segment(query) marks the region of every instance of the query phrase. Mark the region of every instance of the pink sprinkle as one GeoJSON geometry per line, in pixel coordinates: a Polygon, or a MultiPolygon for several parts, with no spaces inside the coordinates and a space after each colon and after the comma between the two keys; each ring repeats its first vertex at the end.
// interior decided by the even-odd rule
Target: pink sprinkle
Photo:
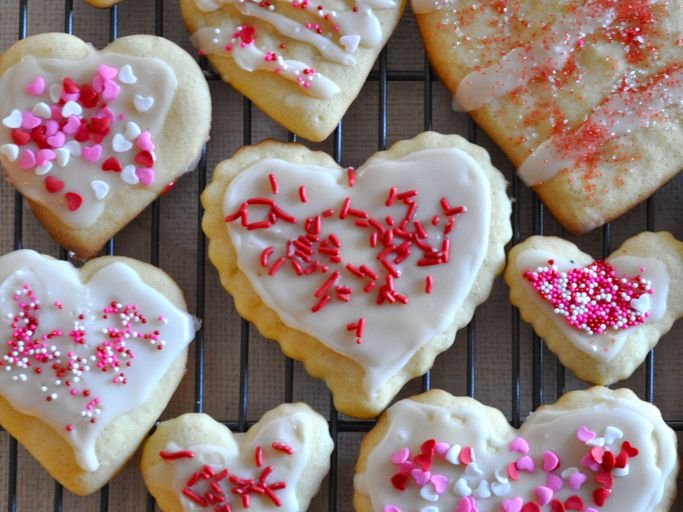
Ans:
{"type": "Polygon", "coordinates": [[[64,133],[69,134],[73,134],[77,133],[80,128],[81,124],[79,118],[73,115],[68,118],[67,122],[62,129],[64,133]]]}
{"type": "Polygon", "coordinates": [[[568,483],[570,488],[574,490],[579,490],[586,481],[588,476],[580,472],[575,472],[570,475],[568,479],[568,483]]]}
{"type": "Polygon", "coordinates": [[[596,437],[596,433],[590,430],[586,426],[582,425],[577,429],[577,437],[581,442],[585,443],[595,438],[596,437]]]}
{"type": "Polygon", "coordinates": [[[43,94],[45,90],[45,81],[42,76],[38,76],[26,86],[26,92],[30,95],[35,96],[39,96],[43,94]]]}
{"type": "Polygon", "coordinates": [[[141,184],[145,186],[150,186],[154,182],[155,178],[155,173],[153,169],[149,168],[136,168],[136,174],[139,179],[141,184]]]}
{"type": "Polygon", "coordinates": [[[151,133],[148,131],[143,131],[138,137],[135,142],[135,146],[144,151],[154,152],[155,146],[151,139],[151,133]]]}
{"type": "Polygon", "coordinates": [[[60,127],[58,122],[54,120],[48,120],[44,123],[45,129],[46,127],[45,135],[48,137],[55,135],[59,130],[60,127]]]}
{"type": "Polygon", "coordinates": [[[528,453],[529,449],[529,445],[527,441],[521,437],[517,437],[511,442],[509,447],[510,451],[515,452],[523,453],[524,454],[528,453]]]}
{"type": "Polygon", "coordinates": [[[83,159],[91,163],[95,163],[101,158],[102,150],[102,145],[96,144],[92,146],[83,146],[82,148],[81,155],[83,159]]]}
{"type": "Polygon", "coordinates": [[[546,485],[555,492],[559,491],[563,486],[563,482],[562,478],[554,474],[548,473],[546,480],[546,485]]]}
{"type": "Polygon", "coordinates": [[[535,472],[535,464],[533,460],[530,456],[525,455],[518,460],[515,465],[518,470],[522,471],[535,472]]]}
{"type": "Polygon", "coordinates": [[[455,512],[477,512],[476,501],[473,497],[463,497],[460,501],[457,508],[456,508],[455,512]]]}
{"type": "Polygon", "coordinates": [[[554,494],[552,489],[544,486],[539,486],[535,488],[534,493],[537,499],[539,505],[544,506],[550,502],[554,494]]]}
{"type": "Polygon", "coordinates": [[[63,147],[66,141],[64,132],[59,131],[52,135],[47,138],[47,142],[51,147],[55,148],[59,148],[63,147]]]}
{"type": "Polygon", "coordinates": [[[36,165],[36,157],[32,150],[25,150],[22,155],[19,161],[19,166],[21,169],[28,170],[33,169],[36,165]]]}
{"type": "Polygon", "coordinates": [[[104,88],[101,94],[103,99],[107,101],[113,101],[119,96],[120,92],[120,86],[112,80],[106,80],[104,83],[104,88]]]}
{"type": "Polygon", "coordinates": [[[430,481],[431,477],[431,472],[427,471],[423,471],[422,469],[416,468],[411,471],[411,475],[415,480],[418,486],[422,487],[430,481]]]}
{"type": "Polygon", "coordinates": [[[394,464],[401,464],[408,460],[410,453],[409,449],[404,447],[390,456],[390,461],[394,464]]]}
{"type": "Polygon", "coordinates": [[[52,150],[46,149],[42,149],[37,152],[36,158],[36,163],[38,166],[42,165],[48,161],[52,161],[56,158],[56,154],[52,150]]]}
{"type": "Polygon", "coordinates": [[[504,512],[520,512],[522,508],[523,504],[523,500],[520,496],[515,498],[511,500],[504,499],[502,505],[504,512]]]}
{"type": "Polygon", "coordinates": [[[119,71],[117,68],[103,64],[98,65],[98,72],[101,77],[106,80],[113,80],[117,75],[119,71]]]}
{"type": "Polygon", "coordinates": [[[435,446],[435,453],[440,457],[444,459],[450,448],[449,444],[444,442],[437,442],[435,446]]]}
{"type": "Polygon", "coordinates": [[[550,451],[546,451],[543,455],[543,470],[546,472],[550,472],[555,470],[559,465],[559,457],[554,452],[550,451]]]}
{"type": "Polygon", "coordinates": [[[22,113],[22,127],[29,130],[35,128],[41,124],[41,119],[32,114],[29,110],[22,113]]]}
{"type": "Polygon", "coordinates": [[[383,507],[383,512],[401,512],[401,509],[393,505],[387,505],[383,507]]]}
{"type": "Polygon", "coordinates": [[[433,474],[430,480],[437,494],[443,494],[447,489],[449,481],[445,475],[439,474],[433,474]]]}

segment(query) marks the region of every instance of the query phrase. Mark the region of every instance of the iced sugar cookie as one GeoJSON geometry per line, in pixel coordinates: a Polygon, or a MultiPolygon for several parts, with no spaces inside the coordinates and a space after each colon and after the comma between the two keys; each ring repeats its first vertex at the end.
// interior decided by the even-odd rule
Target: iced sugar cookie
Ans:
{"type": "Polygon", "coordinates": [[[628,240],[606,260],[595,261],[572,243],[555,237],[531,237],[511,250],[504,278],[510,287],[510,301],[519,308],[524,320],[531,323],[537,333],[566,366],[582,379],[598,384],[609,384],[630,376],[646,357],[647,353],[683,314],[683,294],[680,281],[683,274],[683,244],[668,233],[644,232],[628,240]]]}
{"type": "Polygon", "coordinates": [[[455,397],[443,391],[435,390],[397,403],[390,408],[363,441],[356,469],[354,503],[356,512],[476,512],[621,512],[627,510],[647,512],[667,512],[676,494],[675,484],[678,465],[675,434],[665,423],[656,407],[639,400],[630,390],[595,387],[588,390],[568,393],[553,405],[544,406],[529,416],[519,430],[512,429],[500,412],[467,397],[455,397]]]}
{"type": "Polygon", "coordinates": [[[233,434],[228,428],[204,414],[187,414],[161,424],[145,445],[141,465],[146,485],[164,512],[201,510],[223,512],[237,510],[304,512],[308,508],[309,502],[317,492],[321,482],[328,472],[333,444],[325,419],[305,404],[282,404],[265,414],[246,434],[233,434]]]}
{"type": "Polygon", "coordinates": [[[648,197],[683,168],[683,137],[681,103],[683,96],[683,47],[680,43],[683,13],[676,2],[601,0],[562,0],[554,2],[484,0],[472,8],[472,2],[460,0],[413,0],[413,7],[432,65],[452,94],[457,108],[468,112],[491,135],[518,167],[521,180],[534,188],[557,219],[572,233],[583,233],[614,219],[648,197]]]}
{"type": "Polygon", "coordinates": [[[170,399],[184,373],[187,349],[195,334],[195,319],[187,313],[182,293],[167,275],[155,267],[129,258],[109,257],[94,259],[78,270],[66,262],[26,250],[20,250],[0,257],[0,334],[3,344],[0,377],[0,424],[26,448],[54,478],[72,492],[83,495],[96,491],[115,475],[132,455],[170,399]]]}
{"type": "Polygon", "coordinates": [[[209,256],[219,271],[223,286],[233,295],[238,311],[268,337],[278,341],[286,354],[302,362],[313,376],[324,378],[332,390],[337,408],[350,415],[368,417],[379,413],[407,380],[430,369],[436,355],[452,345],[456,330],[468,323],[476,306],[485,300],[504,260],[503,246],[511,237],[509,218],[511,208],[502,174],[491,165],[487,152],[457,136],[446,136],[431,132],[394,145],[390,150],[378,153],[357,169],[342,169],[325,153],[312,152],[300,145],[267,142],[244,148],[216,168],[212,183],[201,197],[206,210],[203,227],[210,240],[209,256]]]}
{"type": "Polygon", "coordinates": [[[208,136],[211,114],[209,91],[201,70],[187,53],[170,41],[152,36],[131,36],[118,39],[100,52],[73,36],[62,34],[43,34],[27,38],[10,47],[0,58],[0,159],[10,182],[27,198],[36,216],[59,243],[82,257],[90,257],[182,174],[192,169],[208,136]]]}
{"type": "Polygon", "coordinates": [[[260,109],[292,132],[311,140],[322,141],[332,132],[361,89],[379,53],[396,26],[404,8],[405,0],[347,0],[248,2],[233,0],[181,0],[181,11],[187,27],[200,53],[206,55],[223,79],[258,105],[260,109]]]}

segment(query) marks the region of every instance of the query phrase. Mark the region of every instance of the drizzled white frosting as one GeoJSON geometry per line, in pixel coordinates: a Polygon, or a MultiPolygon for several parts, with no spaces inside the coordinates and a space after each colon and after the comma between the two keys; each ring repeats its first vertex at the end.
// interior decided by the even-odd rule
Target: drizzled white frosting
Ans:
{"type": "MultiPolygon", "coordinates": [[[[312,446],[315,441],[310,424],[310,419],[301,413],[290,413],[268,421],[260,426],[258,434],[248,438],[243,434],[233,434],[225,445],[206,444],[191,446],[180,446],[172,440],[164,449],[165,454],[186,450],[193,453],[193,458],[180,458],[173,460],[161,460],[149,469],[149,480],[166,484],[178,495],[183,511],[205,510],[205,508],[183,494],[183,490],[189,487],[198,495],[202,496],[209,487],[209,481],[202,481],[192,486],[186,485],[195,472],[201,472],[207,464],[218,474],[227,468],[230,474],[244,480],[252,479],[257,480],[267,466],[271,466],[273,470],[266,481],[267,485],[283,481],[287,486],[274,492],[282,505],[278,508],[264,495],[251,494],[250,510],[267,510],[299,511],[301,508],[296,494],[297,486],[302,478],[312,478],[305,471],[307,466],[316,455],[312,451],[312,446]],[[263,465],[259,468],[255,462],[255,452],[259,446],[263,451],[263,465]],[[292,450],[291,455],[273,448],[273,443],[282,443],[292,450]]],[[[234,510],[241,509],[239,496],[230,491],[235,485],[226,477],[218,482],[227,500],[234,510]]]]}
{"type": "Polygon", "coordinates": [[[176,307],[157,290],[144,283],[134,270],[122,262],[111,263],[96,272],[86,284],[82,283],[78,270],[66,262],[55,260],[28,250],[21,250],[0,257],[0,337],[4,344],[2,366],[0,373],[0,394],[18,411],[38,418],[48,424],[73,447],[78,464],[86,471],[95,471],[99,465],[95,449],[98,436],[113,420],[134,410],[147,401],[161,378],[194,337],[195,327],[193,317],[176,307]],[[20,295],[21,302],[31,298],[40,301],[40,309],[30,314],[39,321],[35,333],[29,333],[31,339],[38,339],[58,330],[63,334],[47,338],[47,351],[55,357],[44,364],[29,356],[30,368],[8,363],[12,351],[7,341],[13,339],[15,316],[21,312],[14,295],[29,286],[34,296],[20,295]],[[134,332],[149,334],[156,330],[159,334],[157,342],[131,337],[125,344],[134,357],[129,359],[121,352],[116,353],[121,361],[121,370],[115,371],[110,367],[105,373],[97,365],[98,347],[107,351],[105,343],[112,339],[102,331],[107,328],[126,329],[116,312],[104,317],[103,312],[112,302],[135,306],[146,319],[146,324],[130,323],[134,332]],[[81,371],[66,370],[62,376],[56,376],[52,364],[67,367],[76,357],[83,358],[79,364],[90,367],[81,371]],[[127,383],[114,383],[113,379],[122,371],[127,383]],[[100,401],[90,409],[86,406],[93,398],[100,401]]]}
{"type": "MultiPolygon", "coordinates": [[[[502,509],[504,501],[519,497],[525,502],[536,500],[535,488],[547,485],[547,472],[542,470],[544,452],[552,450],[559,458],[560,467],[553,471],[563,483],[562,488],[554,493],[554,498],[563,501],[574,494],[581,496],[586,506],[602,512],[651,511],[661,502],[665,485],[676,466],[675,438],[664,422],[642,403],[613,396],[604,390],[603,399],[598,405],[573,409],[562,409],[555,406],[545,407],[530,416],[519,431],[510,429],[500,435],[493,434],[488,416],[492,410],[468,406],[450,409],[403,399],[387,411],[388,430],[368,455],[365,472],[356,474],[354,483],[356,491],[369,496],[375,511],[426,512],[453,512],[461,501],[463,490],[470,489],[475,497],[478,489],[489,489],[489,496],[475,498],[478,512],[496,512],[522,509],[513,507],[502,509]],[[398,467],[390,458],[405,447],[413,453],[420,453],[420,444],[430,439],[464,448],[472,448],[474,462],[467,467],[461,463],[454,464],[438,455],[430,473],[444,475],[449,480],[448,488],[441,494],[422,492],[412,479],[404,492],[393,488],[391,479],[398,467]],[[603,439],[614,453],[619,453],[622,441],[628,440],[640,453],[628,461],[628,475],[614,477],[613,492],[603,507],[596,507],[591,494],[598,487],[592,480],[594,474],[581,464],[581,459],[591,449],[577,438],[577,430],[584,425],[603,439]],[[508,449],[517,436],[526,440],[536,469],[532,472],[520,472],[519,482],[508,478],[507,465],[521,459],[523,454],[508,449]],[[560,474],[571,467],[583,472],[588,478],[579,490],[571,489],[567,479],[560,474]]],[[[550,504],[541,510],[550,510],[550,504]]]]}
{"type": "MultiPolygon", "coordinates": [[[[224,197],[224,214],[233,214],[248,198],[261,197],[273,199],[280,208],[297,219],[296,223],[279,221],[268,229],[246,230],[238,220],[226,224],[237,253],[237,263],[261,298],[289,326],[312,335],[331,349],[355,361],[365,370],[364,386],[371,395],[404,366],[420,347],[448,329],[456,312],[469,293],[485,255],[490,225],[490,185],[480,166],[466,153],[457,149],[429,149],[416,152],[397,160],[370,159],[357,170],[358,185],[347,189],[345,170],[296,165],[280,160],[264,160],[239,174],[230,184],[224,197]],[[399,222],[408,207],[399,200],[389,208],[385,204],[390,187],[396,187],[398,192],[417,190],[415,220],[420,220],[429,235],[429,246],[442,246],[447,219],[440,202],[443,197],[453,206],[466,206],[467,212],[457,216],[454,229],[448,234],[451,249],[449,263],[429,266],[416,265],[423,255],[413,246],[410,256],[395,267],[402,274],[395,281],[396,290],[408,297],[410,302],[376,305],[377,293],[389,273],[376,259],[384,246],[371,247],[368,240],[373,230],[358,228],[353,217],[339,218],[346,197],[353,208],[363,210],[383,224],[389,214],[399,222]],[[329,272],[298,276],[288,262],[272,277],[262,265],[261,258],[266,247],[275,248],[268,267],[283,254],[285,243],[304,233],[302,226],[306,218],[315,216],[328,209],[334,209],[334,215],[322,219],[321,239],[335,233],[341,243],[341,264],[328,263],[329,272]],[[335,270],[340,273],[336,286],[349,286],[352,290],[349,303],[334,299],[316,314],[310,310],[318,301],[314,294],[335,270]],[[368,280],[360,279],[344,267],[349,263],[358,266],[365,263],[378,274],[377,285],[369,294],[362,291],[368,280]],[[365,317],[364,341],[359,345],[346,325],[365,317]],[[277,179],[279,191],[273,195],[269,181],[269,173],[277,179]],[[307,203],[299,200],[299,188],[303,184],[308,192],[307,203]],[[432,293],[425,293],[427,276],[433,279],[432,293]],[[438,228],[431,224],[434,215],[440,218],[438,228]]],[[[263,210],[254,209],[249,215],[251,221],[267,216],[263,210]]]]}
{"type": "MultiPolygon", "coordinates": [[[[600,361],[607,362],[614,358],[622,349],[626,339],[633,331],[634,327],[622,329],[601,335],[597,334],[589,335],[568,325],[562,316],[555,314],[551,305],[540,297],[529,283],[524,279],[524,286],[528,293],[530,299],[550,317],[560,331],[579,349],[600,361]]],[[[614,266],[618,276],[633,276],[640,275],[652,282],[653,295],[649,295],[648,308],[649,315],[644,323],[655,322],[663,316],[666,310],[669,285],[670,280],[664,264],[655,258],[644,258],[631,256],[608,257],[607,262],[614,266]]],[[[543,250],[530,249],[521,253],[517,260],[517,268],[520,273],[527,271],[534,271],[539,267],[547,266],[548,260],[553,260],[559,272],[565,272],[580,266],[561,256],[555,255],[543,250]]]]}
{"type": "MultiPolygon", "coordinates": [[[[165,122],[175,94],[177,79],[172,68],[160,59],[129,56],[90,48],[86,57],[80,60],[46,59],[29,56],[5,72],[0,79],[0,121],[0,147],[6,148],[2,162],[11,182],[27,197],[46,206],[67,225],[77,228],[92,226],[103,212],[109,198],[130,187],[143,188],[154,181],[153,171],[135,161],[136,154],[141,151],[139,146],[152,147],[165,122]],[[11,136],[11,117],[16,111],[38,113],[59,101],[63,79],[68,76],[78,85],[91,82],[101,64],[117,69],[119,74],[112,81],[119,92],[115,99],[104,102],[112,114],[111,131],[100,144],[102,154],[94,161],[86,160],[84,154],[97,144],[92,141],[79,143],[73,134],[66,136],[64,143],[48,148],[54,153],[48,167],[21,168],[20,158],[13,158],[8,148],[16,147],[11,136]],[[109,157],[116,157],[124,168],[122,172],[102,171],[103,164],[109,157]],[[82,198],[82,204],[74,211],[70,211],[64,193],[76,194],[82,198]],[[44,90],[39,94],[28,94],[26,88],[38,78],[44,81],[44,90]],[[57,192],[48,191],[47,179],[61,181],[63,188],[57,192]],[[147,132],[151,145],[137,140],[143,132],[147,132]],[[136,126],[133,133],[128,127],[131,122],[136,126]]],[[[103,100],[98,101],[97,109],[80,108],[76,99],[69,108],[86,121],[100,111],[103,100]]],[[[16,150],[30,149],[35,155],[40,151],[34,141],[16,150]]],[[[60,119],[56,118],[51,121],[56,125],[60,119]]]]}
{"type": "Polygon", "coordinates": [[[306,93],[326,99],[340,93],[339,86],[316,70],[312,63],[287,58],[286,51],[276,46],[265,50],[259,32],[245,40],[236,35],[252,19],[257,19],[270,25],[277,34],[309,45],[326,60],[344,66],[352,67],[357,63],[353,55],[359,47],[374,48],[381,44],[383,37],[381,22],[372,10],[397,8],[394,0],[363,0],[355,3],[353,9],[341,10],[327,10],[323,5],[304,0],[305,7],[304,12],[310,13],[309,22],[304,24],[286,15],[277,12],[277,3],[292,4],[291,0],[280,0],[276,3],[265,6],[243,0],[196,0],[197,7],[204,12],[212,12],[229,5],[236,9],[243,17],[231,17],[221,25],[202,28],[193,34],[192,38],[195,45],[204,53],[217,56],[232,55],[239,67],[247,71],[261,70],[274,72],[285,79],[298,83],[306,93]],[[319,32],[310,25],[324,28],[319,32]]]}

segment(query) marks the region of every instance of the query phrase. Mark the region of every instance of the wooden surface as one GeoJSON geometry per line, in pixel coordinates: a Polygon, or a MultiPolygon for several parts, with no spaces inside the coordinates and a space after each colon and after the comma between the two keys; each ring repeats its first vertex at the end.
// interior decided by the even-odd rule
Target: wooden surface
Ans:
{"type": "MultiPolygon", "coordinates": [[[[153,247],[154,218],[151,207],[114,239],[114,253],[153,262],[158,248],[159,265],[174,278],[185,292],[192,311],[204,318],[203,394],[196,387],[198,345],[193,346],[188,373],[164,417],[171,417],[201,407],[219,420],[234,422],[253,421],[286,398],[287,363],[276,345],[261,338],[254,329],[246,330],[219,284],[215,270],[204,260],[205,274],[200,273],[202,236],[198,229],[198,197],[202,171],[185,176],[173,192],[158,202],[160,213],[158,247],[153,247]],[[240,385],[248,385],[247,409],[241,409],[240,385]],[[241,350],[247,364],[240,369],[241,350]]],[[[439,357],[431,374],[431,385],[460,395],[472,390],[476,398],[500,409],[513,421],[517,411],[523,419],[537,403],[554,401],[564,383],[567,389],[586,387],[569,372],[563,372],[556,359],[533,336],[529,326],[517,322],[503,282],[499,279],[489,300],[479,308],[471,328],[460,332],[453,348],[439,357]],[[468,337],[474,351],[472,372],[468,372],[468,337]],[[519,382],[520,401],[515,403],[513,390],[519,382]],[[512,360],[519,354],[519,375],[512,360]],[[519,326],[519,347],[514,336],[519,326]]],[[[382,85],[378,80],[369,81],[343,121],[340,157],[343,165],[359,165],[380,146],[413,136],[429,127],[441,132],[468,135],[490,151],[495,164],[512,181],[515,169],[487,137],[472,126],[466,115],[452,112],[449,95],[439,83],[427,84],[422,80],[425,67],[424,53],[411,12],[407,11],[384,56],[390,79],[386,87],[386,111],[382,104],[382,85]],[[381,130],[381,116],[386,114],[386,135],[381,130]],[[403,76],[408,72],[410,80],[391,80],[403,76]],[[425,101],[425,92],[431,92],[431,101],[425,101]]],[[[27,34],[68,29],[71,18],[73,33],[101,48],[117,33],[121,35],[159,32],[190,50],[189,40],[179,16],[175,0],[124,0],[115,11],[94,9],[81,0],[52,0],[28,0],[27,34]],[[72,18],[64,16],[72,2],[72,18]]],[[[65,510],[74,512],[104,510],[134,512],[149,510],[148,500],[135,461],[101,493],[82,499],[61,491],[32,458],[19,446],[16,473],[10,476],[11,445],[7,435],[0,432],[0,509],[11,509],[12,476],[16,476],[16,510],[23,511],[65,510]]],[[[213,137],[207,148],[207,180],[214,165],[246,143],[268,137],[287,140],[288,134],[221,81],[211,81],[214,106],[213,137]],[[244,131],[245,116],[251,115],[251,130],[244,131]]],[[[572,240],[596,258],[618,247],[623,240],[647,228],[672,231],[677,238],[683,238],[683,177],[679,177],[656,193],[649,209],[644,203],[611,225],[611,230],[600,230],[572,240]]],[[[668,420],[683,421],[683,401],[680,396],[683,355],[683,321],[659,343],[654,360],[654,400],[668,420]]],[[[0,253],[12,251],[17,234],[25,246],[59,257],[59,250],[22,202],[21,232],[15,232],[15,192],[4,180],[0,186],[0,253]]],[[[351,511],[353,467],[362,433],[348,432],[337,436],[336,511],[351,511]]],[[[529,190],[517,185],[515,222],[521,240],[533,233],[561,234],[558,224],[538,206],[529,190]]],[[[293,400],[303,400],[331,419],[330,396],[322,383],[308,377],[298,363],[293,364],[293,400]]],[[[20,0],[0,0],[0,51],[6,50],[19,36],[20,0]]],[[[646,398],[646,369],[644,364],[624,385],[646,398]]],[[[312,511],[330,510],[328,478],[311,507],[312,511]]],[[[422,384],[419,378],[405,387],[402,396],[420,392],[422,384]]],[[[326,142],[309,146],[334,152],[334,136],[326,142]]],[[[673,510],[683,510],[683,500],[679,500],[673,510]]]]}

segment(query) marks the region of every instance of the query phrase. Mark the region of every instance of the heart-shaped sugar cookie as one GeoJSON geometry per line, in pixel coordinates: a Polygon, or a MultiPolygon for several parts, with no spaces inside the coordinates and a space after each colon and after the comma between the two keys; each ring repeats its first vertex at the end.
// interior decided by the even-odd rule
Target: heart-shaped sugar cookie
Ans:
{"type": "Polygon", "coordinates": [[[229,429],[205,414],[187,414],[161,424],[145,445],[141,465],[145,483],[163,511],[201,510],[222,512],[246,509],[259,511],[280,510],[291,512],[304,512],[329,469],[329,459],[333,446],[325,419],[303,403],[281,405],[265,414],[260,421],[243,434],[233,434],[229,429]]]}
{"type": "Polygon", "coordinates": [[[23,249],[0,257],[0,335],[4,343],[0,375],[0,424],[35,456],[53,477],[74,493],[86,495],[100,488],[126,463],[166,405],[184,373],[187,348],[195,333],[195,321],[187,312],[181,291],[167,275],[150,265],[126,258],[110,257],[92,260],[81,269],[75,269],[70,264],[23,249]]]}
{"type": "Polygon", "coordinates": [[[621,512],[626,510],[656,512],[668,512],[675,496],[677,467],[676,435],[665,423],[659,411],[651,404],[640,401],[631,390],[597,387],[569,393],[553,405],[543,406],[529,417],[519,430],[513,430],[499,411],[466,397],[455,397],[443,391],[435,390],[398,402],[389,409],[363,441],[356,469],[354,503],[356,512],[382,511],[387,512],[621,512]]]}
{"type": "Polygon", "coordinates": [[[610,384],[631,375],[644,359],[647,353],[683,314],[683,295],[681,279],[683,275],[683,244],[666,232],[657,233],[645,232],[628,240],[605,261],[595,261],[571,243],[554,237],[532,237],[510,250],[505,278],[510,287],[510,301],[519,308],[523,319],[532,324],[536,332],[563,363],[581,378],[596,384],[610,384]]]}
{"type": "Polygon", "coordinates": [[[332,132],[362,87],[380,51],[396,26],[405,6],[405,0],[330,0],[323,3],[306,0],[300,1],[247,2],[234,0],[181,0],[181,10],[185,23],[201,53],[206,55],[223,78],[255,103],[267,114],[289,130],[310,140],[321,141],[332,132]]]}
{"type": "Polygon", "coordinates": [[[99,52],[75,37],[63,34],[44,34],[30,37],[13,45],[0,59],[0,160],[10,181],[28,199],[36,215],[59,243],[83,257],[89,257],[181,175],[192,169],[208,136],[211,113],[210,96],[203,74],[191,57],[172,42],[153,36],[133,36],[121,38],[99,52]]]}
{"type": "Polygon", "coordinates": [[[240,150],[235,157],[220,164],[202,198],[206,211],[203,226],[211,241],[209,253],[225,288],[233,295],[237,309],[265,335],[278,341],[289,356],[302,361],[312,375],[324,378],[333,391],[336,406],[345,413],[358,416],[375,416],[409,379],[426,371],[437,355],[452,344],[456,330],[469,322],[475,306],[484,301],[504,259],[503,247],[510,237],[510,204],[502,175],[492,167],[485,151],[456,136],[427,133],[377,154],[356,170],[340,168],[327,154],[310,152],[302,146],[267,142],[240,150]]]}
{"type": "Polygon", "coordinates": [[[413,6],[431,63],[448,89],[453,93],[456,107],[468,111],[519,167],[519,176],[538,193],[555,217],[571,232],[584,233],[613,219],[647,198],[683,168],[683,113],[679,107],[683,96],[683,47],[679,43],[683,13],[676,2],[601,0],[560,0],[555,2],[486,0],[473,4],[462,0],[413,0],[413,6]]]}

